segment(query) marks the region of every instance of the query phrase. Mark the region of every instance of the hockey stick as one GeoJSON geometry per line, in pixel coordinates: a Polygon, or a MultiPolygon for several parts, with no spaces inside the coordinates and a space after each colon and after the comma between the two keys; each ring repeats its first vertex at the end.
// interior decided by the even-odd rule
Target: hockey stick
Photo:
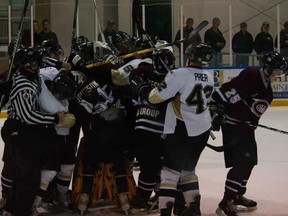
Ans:
{"type": "MultiPolygon", "coordinates": [[[[137,26],[138,34],[139,35],[143,37],[148,40],[150,46],[154,48],[155,48],[155,44],[154,43],[150,37],[144,29],[139,20],[139,18],[138,13],[140,5],[140,0],[133,0],[132,15],[133,23],[134,21],[136,28],[137,26]],[[140,31],[140,35],[139,33],[140,31]]],[[[160,56],[158,57],[161,63],[164,67],[167,72],[171,72],[171,71],[165,63],[160,56]]]]}
{"type": "Polygon", "coordinates": [[[73,51],[73,42],[76,37],[76,30],[77,20],[78,8],[79,4],[79,0],[75,0],[74,16],[73,19],[72,34],[71,45],[71,49],[70,53],[74,52],[73,51]]]}
{"type": "MultiPolygon", "coordinates": [[[[101,39],[103,42],[107,42],[103,33],[103,30],[101,26],[101,21],[98,14],[97,5],[96,0],[93,0],[95,10],[98,21],[98,24],[100,29],[101,39]]],[[[98,40],[98,35],[96,35],[97,39],[95,40],[98,40]]]]}
{"type": "Polygon", "coordinates": [[[206,143],[206,147],[207,147],[217,152],[223,152],[224,150],[224,146],[223,145],[221,146],[215,146],[208,143],[206,143]]]}
{"type": "MultiPolygon", "coordinates": [[[[6,78],[6,82],[7,82],[11,79],[12,73],[12,69],[14,64],[16,52],[17,52],[19,45],[21,41],[22,27],[23,27],[24,19],[26,15],[29,3],[29,0],[25,0],[24,6],[20,22],[18,28],[17,33],[14,44],[12,55],[11,57],[12,57],[9,65],[9,69],[6,78]]],[[[1,94],[0,107],[0,113],[4,105],[5,94],[3,94],[2,96],[1,94]]]]}
{"type": "Polygon", "coordinates": [[[204,20],[206,21],[203,21],[191,32],[187,38],[185,38],[175,41],[171,43],[164,44],[156,47],[149,48],[131,53],[113,58],[99,62],[94,63],[86,66],[88,69],[110,63],[116,61],[122,60],[128,58],[138,55],[140,55],[157,50],[161,49],[166,47],[175,45],[177,43],[181,43],[191,39],[193,37],[198,33],[205,27],[208,25],[208,21],[204,20]]]}
{"type": "Polygon", "coordinates": [[[286,131],[285,131],[271,127],[260,124],[258,124],[258,126],[263,128],[271,130],[277,132],[284,134],[288,134],[288,132],[286,131]]]}

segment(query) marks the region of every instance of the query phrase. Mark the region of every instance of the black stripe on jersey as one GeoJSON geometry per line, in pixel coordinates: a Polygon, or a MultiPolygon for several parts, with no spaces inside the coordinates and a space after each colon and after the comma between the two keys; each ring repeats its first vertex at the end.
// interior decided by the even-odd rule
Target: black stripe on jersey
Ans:
{"type": "Polygon", "coordinates": [[[19,120],[28,124],[52,124],[55,119],[54,115],[45,115],[38,111],[37,110],[38,103],[36,104],[39,91],[38,82],[37,80],[30,80],[26,77],[22,75],[15,76],[15,82],[12,88],[10,95],[10,100],[8,108],[8,114],[9,118],[13,118],[14,119],[19,120]]]}
{"type": "Polygon", "coordinates": [[[43,65],[41,66],[44,67],[57,67],[58,65],[57,63],[59,62],[55,59],[48,57],[44,57],[42,60],[43,65]]]}

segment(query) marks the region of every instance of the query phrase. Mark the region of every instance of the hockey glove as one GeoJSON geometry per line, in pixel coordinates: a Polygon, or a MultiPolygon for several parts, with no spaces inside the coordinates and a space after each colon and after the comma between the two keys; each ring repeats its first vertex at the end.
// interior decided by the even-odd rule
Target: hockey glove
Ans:
{"type": "Polygon", "coordinates": [[[142,75],[136,75],[132,73],[131,73],[129,77],[131,87],[132,87],[134,93],[139,96],[141,100],[146,100],[148,99],[148,95],[152,88],[149,84],[144,78],[142,75]]]}
{"type": "Polygon", "coordinates": [[[223,114],[215,113],[214,113],[212,117],[212,130],[215,131],[219,131],[221,126],[225,125],[226,122],[225,117],[223,114]]]}
{"type": "Polygon", "coordinates": [[[99,86],[94,80],[87,85],[78,93],[76,97],[79,104],[80,105],[85,108],[85,109],[88,113],[95,114],[95,107],[99,102],[102,98],[100,95],[98,90],[99,86]]]}
{"type": "Polygon", "coordinates": [[[221,126],[225,125],[226,121],[224,114],[224,109],[226,108],[222,105],[214,104],[212,105],[210,105],[210,111],[212,119],[212,128],[210,128],[214,131],[219,131],[221,126]]]}
{"type": "Polygon", "coordinates": [[[73,114],[67,113],[63,115],[61,114],[59,115],[58,113],[59,119],[58,125],[65,128],[70,128],[75,124],[76,120],[75,116],[73,114]]]}
{"type": "Polygon", "coordinates": [[[85,62],[80,56],[75,54],[76,53],[71,53],[69,57],[68,58],[67,62],[71,64],[73,68],[73,69],[77,70],[82,71],[82,72],[86,70],[86,66],[85,62]]]}

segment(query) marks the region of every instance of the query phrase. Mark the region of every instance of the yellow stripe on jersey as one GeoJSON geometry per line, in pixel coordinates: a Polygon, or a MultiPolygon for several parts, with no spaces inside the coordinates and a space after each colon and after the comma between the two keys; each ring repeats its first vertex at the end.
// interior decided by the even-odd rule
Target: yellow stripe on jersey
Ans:
{"type": "Polygon", "coordinates": [[[181,105],[180,98],[181,94],[179,93],[173,98],[172,103],[172,105],[174,112],[177,117],[177,118],[182,119],[183,119],[181,113],[180,108],[181,110],[181,105]]]}
{"type": "Polygon", "coordinates": [[[111,75],[113,84],[120,86],[126,85],[129,84],[127,80],[120,71],[112,69],[111,71],[111,75]]]}
{"type": "Polygon", "coordinates": [[[151,90],[148,96],[148,99],[150,103],[155,104],[164,102],[165,100],[161,98],[158,96],[157,96],[156,92],[156,88],[155,88],[151,90]]]}

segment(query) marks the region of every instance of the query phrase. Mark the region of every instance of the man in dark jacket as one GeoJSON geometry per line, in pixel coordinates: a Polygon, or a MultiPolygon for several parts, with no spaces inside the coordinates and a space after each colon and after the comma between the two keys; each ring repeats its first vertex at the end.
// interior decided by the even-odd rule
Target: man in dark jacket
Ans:
{"type": "Polygon", "coordinates": [[[222,59],[221,50],[225,47],[226,41],[223,36],[221,31],[219,29],[220,23],[220,19],[216,17],[212,19],[212,27],[205,32],[204,38],[204,42],[211,46],[213,50],[213,56],[214,56],[211,62],[210,61],[210,66],[218,66],[222,64],[222,59]]]}
{"type": "Polygon", "coordinates": [[[251,54],[253,50],[253,38],[251,34],[247,31],[247,23],[243,22],[240,25],[240,31],[237,33],[235,33],[232,39],[232,49],[235,55],[235,65],[238,66],[248,66],[249,64],[249,54],[251,54]]]}
{"type": "MultiPolygon", "coordinates": [[[[193,18],[188,18],[186,21],[186,26],[183,27],[183,38],[187,38],[192,31],[194,30],[193,26],[194,22],[193,18]]],[[[183,49],[184,53],[186,49],[190,44],[196,45],[195,46],[201,43],[201,38],[199,34],[195,34],[197,35],[189,40],[188,40],[183,43],[183,49]]],[[[181,39],[180,30],[181,29],[179,29],[175,37],[175,41],[177,41],[181,39]]],[[[176,44],[176,45],[179,49],[179,50],[180,56],[182,52],[180,43],[176,44]]],[[[188,57],[184,55],[183,60],[184,58],[183,64],[186,65],[188,57]]],[[[180,58],[180,62],[181,64],[181,60],[180,58]]]]}
{"type": "Polygon", "coordinates": [[[273,39],[271,35],[269,33],[269,23],[265,22],[264,22],[261,27],[261,32],[256,35],[254,43],[254,50],[256,51],[257,55],[257,59],[259,60],[259,64],[261,65],[263,64],[262,59],[263,55],[266,53],[268,53],[274,50],[273,45],[273,39]]]}

